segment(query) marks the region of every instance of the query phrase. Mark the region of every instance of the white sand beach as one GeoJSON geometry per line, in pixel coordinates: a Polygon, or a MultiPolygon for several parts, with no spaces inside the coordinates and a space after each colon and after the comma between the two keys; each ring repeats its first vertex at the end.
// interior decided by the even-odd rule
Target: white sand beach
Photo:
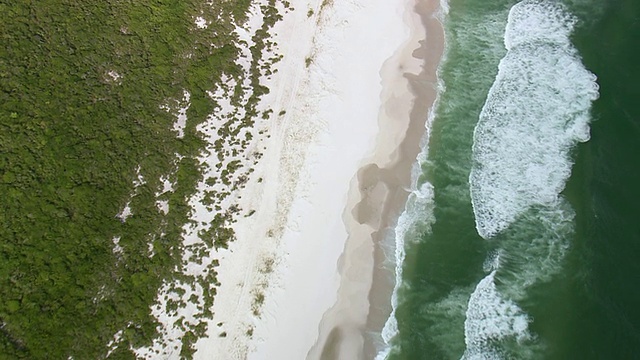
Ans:
{"type": "Polygon", "coordinates": [[[435,41],[434,57],[425,55],[425,22],[431,21],[437,4],[431,3],[419,14],[415,0],[361,0],[329,1],[307,0],[296,4],[273,29],[273,38],[284,57],[276,66],[278,72],[265,82],[272,92],[262,99],[262,106],[273,109],[262,158],[239,197],[240,208],[252,211],[250,216],[242,217],[233,225],[238,239],[221,254],[217,270],[219,283],[207,336],[196,343],[195,359],[317,359],[324,353],[332,358],[356,359],[363,357],[364,340],[362,334],[369,323],[370,292],[375,274],[375,243],[385,228],[392,226],[406,199],[406,188],[410,186],[411,167],[418,153],[428,109],[435,96],[435,67],[442,51],[441,39],[435,41]],[[375,168],[389,171],[370,171],[375,168]]]}

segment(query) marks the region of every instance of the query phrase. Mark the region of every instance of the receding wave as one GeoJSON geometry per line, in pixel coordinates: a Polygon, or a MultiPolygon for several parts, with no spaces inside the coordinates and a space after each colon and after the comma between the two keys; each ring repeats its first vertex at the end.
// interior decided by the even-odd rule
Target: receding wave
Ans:
{"type": "Polygon", "coordinates": [[[599,95],[595,76],[585,69],[569,38],[576,21],[559,4],[541,1],[523,1],[511,9],[505,35],[506,56],[501,60],[497,77],[490,90],[474,133],[473,166],[470,175],[470,189],[478,233],[484,238],[491,238],[508,227],[518,216],[534,205],[550,204],[557,200],[570,174],[572,163],[569,152],[575,144],[589,140],[589,111],[591,103],[599,95]]]}
{"type": "MultiPolygon", "coordinates": [[[[435,115],[435,110],[440,100],[440,95],[444,89],[444,85],[441,80],[438,73],[438,89],[436,98],[429,111],[429,115],[425,124],[425,132],[421,144],[421,151],[413,165],[411,186],[413,190],[409,196],[404,210],[398,219],[394,234],[393,260],[395,280],[391,298],[392,310],[384,325],[380,335],[382,342],[378,347],[375,360],[386,360],[392,351],[392,340],[397,336],[399,331],[396,313],[399,302],[398,296],[403,283],[403,269],[406,253],[406,242],[417,238],[424,232],[429,232],[431,226],[435,220],[433,216],[434,198],[434,189],[432,183],[424,182],[418,187],[422,164],[427,161],[429,149],[428,144],[435,115]]],[[[439,0],[440,7],[436,15],[441,23],[448,12],[448,0],[439,0]]],[[[441,59],[441,64],[446,55],[446,50],[441,59]]]]}
{"type": "Polygon", "coordinates": [[[375,358],[381,360],[386,359],[391,349],[390,344],[392,339],[398,332],[398,326],[395,314],[398,304],[398,292],[402,284],[402,270],[405,257],[405,250],[406,242],[419,237],[421,233],[428,230],[434,219],[429,215],[433,213],[431,208],[433,205],[433,186],[427,182],[420,186],[420,188],[412,192],[409,196],[405,210],[401,215],[395,228],[395,284],[391,299],[392,311],[384,326],[381,335],[384,345],[375,358]]]}

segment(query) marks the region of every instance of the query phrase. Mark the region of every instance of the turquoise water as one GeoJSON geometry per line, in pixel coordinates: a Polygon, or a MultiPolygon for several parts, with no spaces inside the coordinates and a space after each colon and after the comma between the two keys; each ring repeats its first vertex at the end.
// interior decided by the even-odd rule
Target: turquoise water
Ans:
{"type": "Polygon", "coordinates": [[[404,251],[395,254],[403,263],[396,273],[402,279],[396,293],[394,314],[383,336],[389,339],[390,359],[600,359],[640,358],[640,194],[640,91],[636,90],[640,76],[637,41],[640,37],[640,3],[628,0],[608,1],[544,1],[450,0],[444,20],[447,48],[440,70],[441,87],[419,183],[396,230],[396,239],[404,251]]]}

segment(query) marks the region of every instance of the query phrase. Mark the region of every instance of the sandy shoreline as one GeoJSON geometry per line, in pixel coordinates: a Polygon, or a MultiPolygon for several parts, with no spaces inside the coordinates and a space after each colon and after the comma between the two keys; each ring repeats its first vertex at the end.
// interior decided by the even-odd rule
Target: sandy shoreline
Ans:
{"type": "Polygon", "coordinates": [[[273,109],[263,159],[256,165],[254,173],[238,197],[240,208],[253,211],[235,224],[237,240],[221,254],[217,270],[220,283],[207,336],[196,343],[195,359],[295,359],[338,358],[354,359],[374,356],[373,343],[362,336],[365,331],[382,328],[389,312],[389,298],[393,284],[388,281],[388,269],[381,269],[381,241],[403,208],[411,181],[411,169],[418,153],[428,110],[435,97],[435,71],[442,49],[441,29],[432,15],[438,4],[432,0],[420,0],[416,8],[414,0],[400,0],[396,2],[353,0],[331,3],[309,0],[297,4],[274,29],[273,37],[285,58],[277,65],[278,73],[266,82],[272,92],[263,99],[264,107],[273,109]],[[425,43],[425,25],[429,34],[425,43]]]}
{"type": "Polygon", "coordinates": [[[444,46],[444,34],[436,15],[440,2],[431,0],[407,1],[405,21],[411,30],[411,37],[384,65],[381,71],[383,90],[381,97],[383,103],[379,119],[380,129],[376,149],[365,165],[359,169],[351,184],[348,203],[343,217],[350,235],[341,259],[341,273],[342,279],[337,302],[324,316],[320,328],[320,335],[316,344],[309,354],[308,359],[373,359],[377,353],[381,338],[370,335],[380,333],[390,313],[390,299],[393,288],[393,280],[389,269],[384,267],[386,260],[383,241],[392,234],[398,218],[406,203],[412,183],[412,168],[420,151],[429,111],[437,95],[437,79],[436,72],[444,46]]]}

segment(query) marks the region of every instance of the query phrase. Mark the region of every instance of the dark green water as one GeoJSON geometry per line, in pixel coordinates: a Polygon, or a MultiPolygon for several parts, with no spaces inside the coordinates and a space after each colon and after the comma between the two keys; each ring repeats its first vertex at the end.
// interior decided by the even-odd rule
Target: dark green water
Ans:
{"type": "Polygon", "coordinates": [[[391,359],[640,359],[640,160],[640,65],[640,2],[629,0],[598,1],[576,0],[570,2],[532,1],[517,5],[517,1],[485,0],[451,0],[445,22],[447,49],[440,71],[442,86],[420,184],[432,184],[428,206],[415,206],[416,198],[411,200],[402,222],[406,253],[396,311],[398,332],[391,342],[391,359]],[[507,36],[510,45],[505,48],[505,27],[510,23],[507,36]],[[589,124],[591,138],[585,136],[585,124],[589,124]]]}
{"type": "Polygon", "coordinates": [[[607,1],[599,18],[576,32],[575,42],[581,53],[585,64],[597,75],[600,86],[600,99],[594,103],[592,111],[596,121],[592,125],[592,139],[581,148],[579,166],[574,169],[575,180],[569,189],[575,192],[583,218],[581,225],[582,234],[577,240],[584,254],[583,267],[585,275],[577,284],[575,291],[581,295],[577,302],[578,311],[572,311],[575,320],[571,323],[572,335],[562,349],[566,355],[574,353],[583,358],[640,359],[640,260],[640,164],[640,89],[640,69],[638,65],[640,30],[640,1],[607,1]]]}

